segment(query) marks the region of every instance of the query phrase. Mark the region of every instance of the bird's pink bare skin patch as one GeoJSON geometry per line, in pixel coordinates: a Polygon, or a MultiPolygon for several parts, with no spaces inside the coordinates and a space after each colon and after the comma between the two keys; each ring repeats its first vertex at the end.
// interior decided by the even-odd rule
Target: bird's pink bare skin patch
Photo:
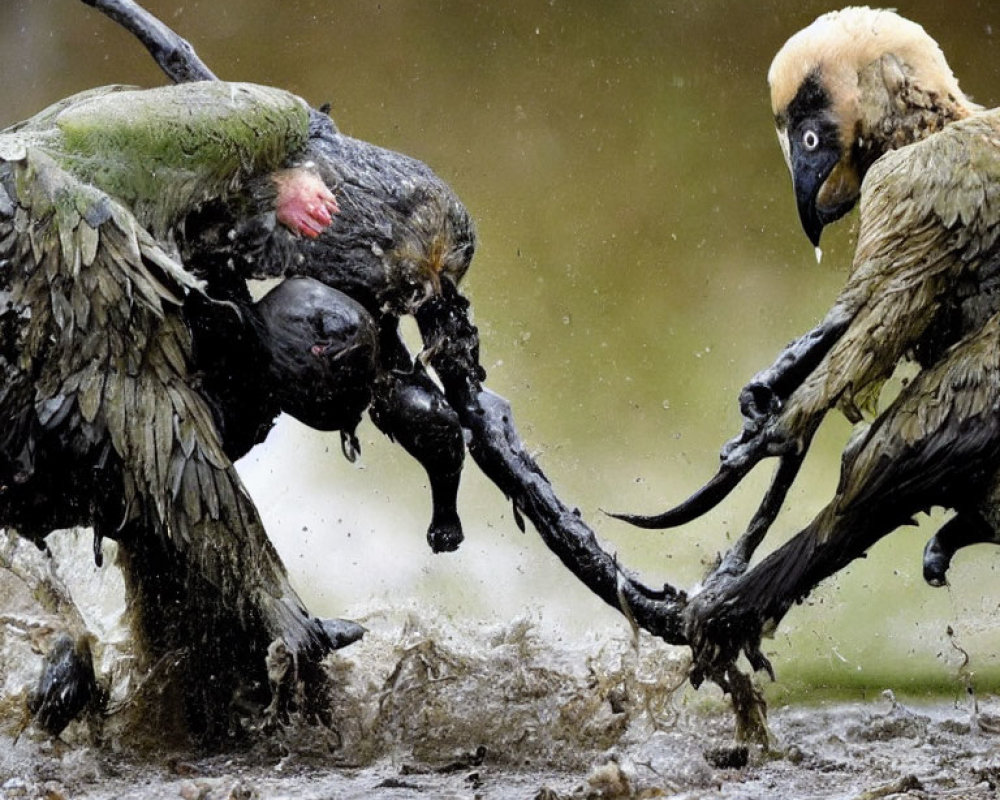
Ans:
{"type": "Polygon", "coordinates": [[[316,238],[332,221],[332,216],[339,212],[339,207],[333,194],[320,177],[307,168],[299,167],[279,171],[272,176],[277,188],[276,214],[279,221],[294,232],[310,238],[316,238]]]}

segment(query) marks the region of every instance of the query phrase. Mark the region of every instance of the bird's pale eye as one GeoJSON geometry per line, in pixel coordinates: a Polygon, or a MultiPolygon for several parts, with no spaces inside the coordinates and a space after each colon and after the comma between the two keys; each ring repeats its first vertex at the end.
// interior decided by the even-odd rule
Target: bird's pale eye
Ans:
{"type": "Polygon", "coordinates": [[[819,135],[812,129],[807,129],[802,136],[802,143],[804,148],[808,151],[813,151],[819,146],[819,135]]]}

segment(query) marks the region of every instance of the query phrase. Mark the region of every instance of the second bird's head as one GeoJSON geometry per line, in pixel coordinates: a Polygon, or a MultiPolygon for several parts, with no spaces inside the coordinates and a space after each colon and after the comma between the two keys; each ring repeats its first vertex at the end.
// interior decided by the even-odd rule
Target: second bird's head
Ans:
{"type": "Polygon", "coordinates": [[[818,246],[823,227],[847,213],[859,198],[863,177],[873,162],[884,153],[919,140],[977,109],[962,93],[937,43],[920,26],[889,11],[855,7],[825,14],[790,38],[774,58],[768,76],[778,136],[792,179],[801,223],[812,244],[818,246]]]}

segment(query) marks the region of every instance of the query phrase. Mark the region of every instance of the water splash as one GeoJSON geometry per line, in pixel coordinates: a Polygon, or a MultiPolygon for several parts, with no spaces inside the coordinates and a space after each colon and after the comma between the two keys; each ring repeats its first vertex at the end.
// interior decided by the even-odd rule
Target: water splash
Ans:
{"type": "Polygon", "coordinates": [[[556,642],[528,616],[495,626],[448,621],[425,607],[412,606],[408,609],[384,609],[359,619],[369,630],[364,641],[331,657],[335,678],[334,717],[342,723],[340,756],[353,763],[368,763],[389,756],[432,764],[448,764],[460,754],[482,745],[494,760],[509,764],[547,763],[570,769],[585,767],[596,755],[620,743],[629,733],[643,739],[675,720],[674,693],[684,684],[688,659],[685,651],[644,636],[638,653],[627,633],[589,646],[566,647],[566,641],[556,642]]]}

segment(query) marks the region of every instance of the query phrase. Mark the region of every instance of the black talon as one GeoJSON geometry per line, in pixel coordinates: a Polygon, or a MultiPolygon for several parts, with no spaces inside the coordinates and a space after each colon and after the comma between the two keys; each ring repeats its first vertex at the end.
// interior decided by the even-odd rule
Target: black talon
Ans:
{"type": "Polygon", "coordinates": [[[931,586],[938,587],[947,585],[947,574],[952,558],[953,552],[943,546],[936,535],[927,541],[923,554],[923,576],[926,583],[931,586]]]}
{"type": "Polygon", "coordinates": [[[680,526],[703,515],[721,503],[736,487],[750,469],[733,469],[723,465],[713,478],[700,489],[679,505],[658,515],[648,516],[620,513],[606,512],[610,516],[641,528],[652,529],[661,529],[680,526]]]}
{"type": "Polygon", "coordinates": [[[950,520],[933,536],[928,540],[923,553],[923,575],[926,582],[932,586],[939,587],[947,584],[947,573],[954,555],[960,548],[979,543],[998,543],[997,533],[980,515],[974,512],[959,513],[950,520]]]}
{"type": "Polygon", "coordinates": [[[103,704],[106,698],[102,687],[96,678],[90,644],[93,637],[87,635],[71,636],[63,632],[57,637],[44,659],[42,670],[37,684],[29,693],[27,699],[28,709],[36,725],[53,737],[58,737],[71,721],[79,717],[88,707],[96,708],[103,704]]]}
{"type": "Polygon", "coordinates": [[[763,654],[758,643],[745,646],[744,651],[748,661],[755,672],[766,671],[772,682],[776,680],[775,672],[771,663],[767,657],[763,654]]]}
{"type": "MultiPolygon", "coordinates": [[[[414,362],[398,369],[389,370],[378,379],[370,413],[375,424],[393,440],[399,444],[424,467],[430,483],[433,509],[427,533],[428,544],[435,553],[456,551],[465,537],[457,508],[457,498],[465,453],[464,433],[457,414],[421,364],[414,362]]],[[[398,358],[409,359],[408,355],[401,349],[398,358]]]]}
{"type": "Polygon", "coordinates": [[[329,637],[334,649],[340,649],[361,640],[367,631],[365,627],[351,620],[332,618],[332,619],[319,619],[320,624],[329,637]]]}
{"type": "MultiPolygon", "coordinates": [[[[658,515],[648,516],[609,512],[604,512],[615,518],[645,529],[664,529],[683,525],[707,513],[721,503],[739,484],[755,465],[766,457],[776,455],[785,448],[776,448],[773,442],[763,435],[751,436],[746,429],[741,435],[726,443],[721,453],[722,463],[719,470],[713,478],[681,504],[658,515]]],[[[794,479],[804,454],[784,453],[775,484],[786,484],[778,490],[777,504],[779,509],[788,487],[794,479]],[[791,462],[796,459],[797,463],[793,466],[791,462]]],[[[763,513],[772,514],[763,525],[765,533],[777,512],[776,508],[773,513],[767,509],[763,513]]],[[[775,501],[773,497],[765,500],[765,506],[775,501]]]]}

